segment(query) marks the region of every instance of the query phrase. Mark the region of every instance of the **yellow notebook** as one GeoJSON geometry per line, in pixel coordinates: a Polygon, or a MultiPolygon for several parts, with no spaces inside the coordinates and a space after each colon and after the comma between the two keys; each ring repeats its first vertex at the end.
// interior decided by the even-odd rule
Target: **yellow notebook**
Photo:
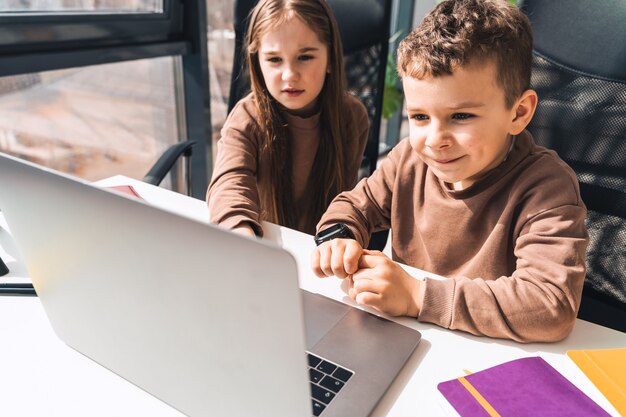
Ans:
{"type": "Polygon", "coordinates": [[[626,348],[619,349],[589,350],[573,350],[567,351],[567,354],[595,385],[609,401],[621,415],[626,415],[626,348]]]}

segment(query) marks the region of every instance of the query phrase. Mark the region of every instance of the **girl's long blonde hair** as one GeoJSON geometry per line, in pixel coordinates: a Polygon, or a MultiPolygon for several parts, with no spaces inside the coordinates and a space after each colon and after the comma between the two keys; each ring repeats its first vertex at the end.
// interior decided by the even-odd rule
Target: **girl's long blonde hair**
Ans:
{"type": "Polygon", "coordinates": [[[258,53],[262,37],[281,23],[294,18],[299,18],[310,28],[327,47],[329,52],[329,70],[323,88],[319,96],[321,136],[319,146],[307,187],[307,192],[313,193],[311,214],[306,220],[307,230],[313,231],[317,222],[334,197],[346,188],[344,137],[349,134],[347,127],[340,122],[346,120],[344,104],[346,92],[342,45],[336,21],[326,0],[261,0],[252,11],[247,34],[247,63],[249,70],[252,90],[258,111],[262,141],[261,152],[269,161],[270,172],[269,197],[261,198],[262,210],[267,221],[294,228],[299,217],[305,214],[294,212],[292,158],[287,128],[280,112],[279,104],[270,94],[266,86],[261,72],[258,53]]]}

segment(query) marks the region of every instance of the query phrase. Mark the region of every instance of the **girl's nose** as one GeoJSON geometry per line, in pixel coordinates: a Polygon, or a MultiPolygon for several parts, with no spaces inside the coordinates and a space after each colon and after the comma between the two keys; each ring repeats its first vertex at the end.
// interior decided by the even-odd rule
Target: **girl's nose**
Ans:
{"type": "Polygon", "coordinates": [[[291,65],[287,65],[283,71],[282,74],[282,80],[285,81],[293,81],[297,79],[298,77],[298,73],[296,69],[291,65]]]}

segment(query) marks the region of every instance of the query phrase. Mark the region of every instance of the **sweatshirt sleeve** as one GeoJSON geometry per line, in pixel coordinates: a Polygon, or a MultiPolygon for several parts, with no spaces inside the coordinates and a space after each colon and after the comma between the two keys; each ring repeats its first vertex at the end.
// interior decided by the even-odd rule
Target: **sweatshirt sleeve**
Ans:
{"type": "Polygon", "coordinates": [[[317,226],[317,232],[338,223],[345,223],[353,232],[358,242],[364,247],[368,245],[371,232],[389,228],[391,211],[392,197],[399,155],[406,144],[402,143],[392,150],[377,170],[369,177],[362,179],[353,190],[341,193],[333,200],[317,226]]]}
{"type": "Polygon", "coordinates": [[[352,176],[347,180],[350,190],[357,184],[359,174],[359,170],[368,140],[369,134],[369,118],[367,110],[360,100],[354,96],[350,96],[350,106],[352,110],[352,125],[348,132],[354,132],[355,136],[348,142],[352,144],[349,150],[352,153],[346,157],[349,162],[350,171],[348,175],[352,176]]]}
{"type": "Polygon", "coordinates": [[[210,214],[210,221],[232,229],[247,222],[254,230],[257,235],[262,235],[259,196],[257,185],[258,154],[259,146],[256,131],[256,124],[249,108],[251,103],[245,104],[245,98],[233,108],[221,132],[221,137],[217,144],[217,156],[212,178],[206,196],[210,214]]]}
{"type": "Polygon", "coordinates": [[[572,330],[579,306],[585,274],[585,257],[587,242],[585,223],[586,208],[581,203],[564,205],[542,211],[524,221],[520,232],[514,242],[514,254],[517,259],[514,271],[511,276],[503,276],[491,281],[478,277],[458,277],[441,281],[432,279],[425,279],[423,306],[418,320],[434,323],[447,328],[463,330],[478,335],[512,339],[520,342],[557,341],[566,337],[572,330]]]}

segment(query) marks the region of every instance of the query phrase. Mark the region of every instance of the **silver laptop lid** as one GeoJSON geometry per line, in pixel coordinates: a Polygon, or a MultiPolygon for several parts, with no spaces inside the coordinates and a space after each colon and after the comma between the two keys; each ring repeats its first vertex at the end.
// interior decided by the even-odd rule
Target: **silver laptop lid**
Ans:
{"type": "Polygon", "coordinates": [[[51,323],[58,336],[68,345],[188,415],[251,416],[310,416],[310,396],[306,366],[302,312],[295,260],[286,251],[267,243],[245,238],[149,205],[133,198],[93,186],[81,180],[0,153],[0,205],[51,323]],[[246,245],[249,256],[244,260],[238,255],[246,245]],[[282,393],[277,396],[276,386],[281,386],[282,393]]]}

